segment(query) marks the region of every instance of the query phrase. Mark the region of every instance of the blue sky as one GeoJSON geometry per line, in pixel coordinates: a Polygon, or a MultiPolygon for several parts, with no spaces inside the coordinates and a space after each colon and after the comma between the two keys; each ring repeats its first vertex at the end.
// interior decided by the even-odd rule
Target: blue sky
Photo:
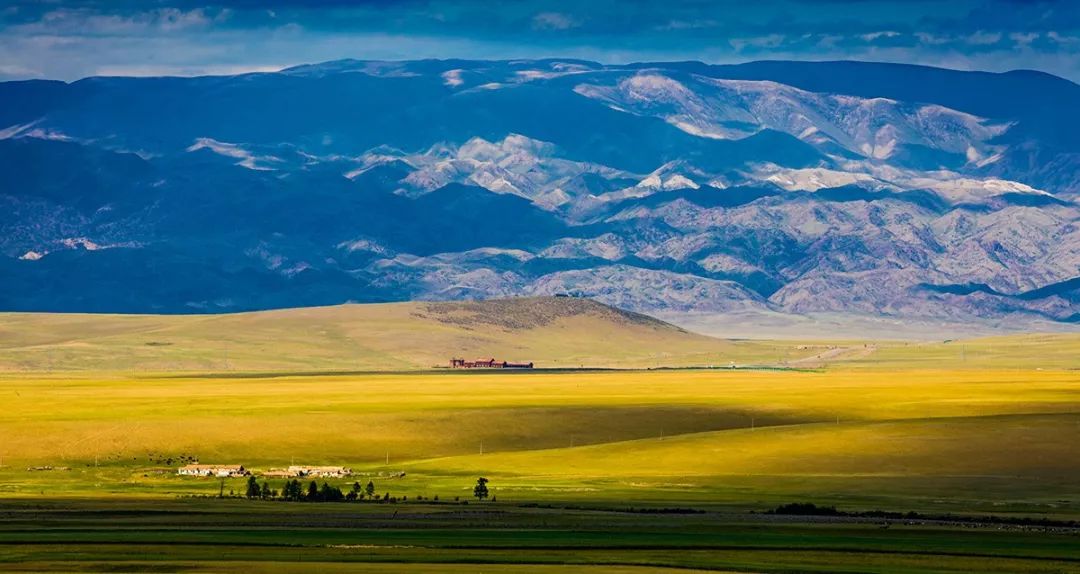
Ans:
{"type": "Polygon", "coordinates": [[[457,58],[486,59],[572,57],[611,63],[654,60],[699,60],[712,63],[733,63],[763,59],[852,59],[927,64],[953,68],[998,71],[1022,68],[1042,70],[1080,82],[1080,1],[1066,0],[902,0],[737,0],[621,0],[506,0],[359,0],[241,0],[212,2],[183,0],[0,0],[0,79],[47,78],[70,80],[92,75],[198,75],[267,70],[341,58],[378,59],[457,58]]]}

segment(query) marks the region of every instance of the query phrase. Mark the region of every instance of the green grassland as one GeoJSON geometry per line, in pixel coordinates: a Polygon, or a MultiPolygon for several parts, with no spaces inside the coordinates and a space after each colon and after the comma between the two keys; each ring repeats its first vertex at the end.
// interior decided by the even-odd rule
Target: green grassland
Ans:
{"type": "Polygon", "coordinates": [[[644,572],[673,567],[756,572],[1080,572],[1080,540],[1076,531],[929,523],[882,525],[867,521],[770,518],[748,514],[798,500],[859,510],[915,511],[927,514],[1080,520],[1080,336],[1031,334],[958,341],[729,341],[697,336],[661,322],[579,300],[536,299],[517,302],[351,306],[209,317],[93,316],[10,314],[0,320],[0,570],[294,571],[302,569],[363,571],[374,567],[421,572],[524,571],[644,572]],[[244,491],[243,481],[177,477],[182,456],[208,463],[241,463],[257,474],[292,463],[350,465],[357,476],[328,481],[346,489],[357,479],[408,503],[317,504],[215,499],[244,491]],[[454,355],[489,355],[563,369],[528,372],[464,372],[425,369],[454,355]],[[497,501],[464,506],[477,476],[487,476],[497,501]],[[693,508],[705,514],[624,513],[629,508],[693,508]],[[660,368],[729,364],[740,369],[660,368]],[[621,369],[565,370],[580,365],[621,369]]]}
{"type": "Polygon", "coordinates": [[[504,505],[334,505],[266,503],[225,500],[157,501],[47,501],[33,505],[15,502],[0,503],[0,570],[133,571],[298,571],[315,568],[321,571],[522,572],[666,572],[675,569],[757,572],[1075,572],[1080,566],[1080,548],[1073,533],[922,521],[898,521],[885,528],[880,520],[833,522],[801,518],[708,512],[695,514],[654,514],[578,508],[527,508],[504,505]]]}

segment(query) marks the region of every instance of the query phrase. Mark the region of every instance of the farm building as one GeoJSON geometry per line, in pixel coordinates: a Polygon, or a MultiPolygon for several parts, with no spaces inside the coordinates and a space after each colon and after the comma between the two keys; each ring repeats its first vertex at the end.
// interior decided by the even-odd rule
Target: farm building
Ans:
{"type": "Polygon", "coordinates": [[[312,477],[337,478],[352,475],[351,469],[339,466],[306,466],[292,465],[286,471],[297,477],[312,477]]]}
{"type": "Polygon", "coordinates": [[[450,365],[451,368],[462,368],[469,369],[473,368],[492,369],[531,369],[535,366],[532,362],[526,363],[513,363],[505,361],[499,361],[494,358],[483,358],[470,361],[462,358],[451,358],[450,365]]]}
{"type": "Polygon", "coordinates": [[[189,464],[178,469],[178,474],[183,476],[224,477],[234,477],[247,475],[248,473],[242,465],[222,465],[200,464],[189,464]]]}

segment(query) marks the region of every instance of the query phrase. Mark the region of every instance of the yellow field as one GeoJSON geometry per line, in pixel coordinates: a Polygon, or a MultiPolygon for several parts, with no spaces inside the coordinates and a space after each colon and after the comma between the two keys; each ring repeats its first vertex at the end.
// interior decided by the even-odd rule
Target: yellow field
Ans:
{"type": "Polygon", "coordinates": [[[5,408],[0,413],[1,495],[37,496],[43,491],[82,496],[115,495],[168,496],[217,492],[217,481],[178,478],[163,460],[191,453],[204,462],[238,462],[257,470],[297,463],[348,464],[396,495],[462,496],[477,475],[492,477],[494,491],[517,500],[627,500],[639,503],[684,501],[752,506],[805,499],[897,508],[1011,510],[1080,516],[1080,370],[872,370],[864,367],[811,371],[633,371],[538,373],[444,373],[223,377],[105,377],[89,375],[9,375],[4,379],[5,408]],[[26,471],[32,466],[66,467],[70,470],[26,471]]]}
{"type": "MultiPolygon", "coordinates": [[[[710,504],[757,508],[798,500],[906,510],[997,511],[1080,517],[1080,334],[1008,336],[959,341],[728,341],[699,336],[657,321],[578,299],[540,299],[475,303],[358,305],[217,316],[0,315],[0,496],[168,496],[218,493],[218,481],[175,477],[181,457],[193,456],[205,463],[239,463],[258,471],[295,463],[349,465],[393,495],[465,496],[478,475],[491,477],[493,492],[510,499],[647,504],[710,504]],[[461,355],[535,361],[539,367],[667,367],[739,364],[739,369],[495,372],[432,371],[429,367],[461,355]]],[[[240,479],[226,482],[226,489],[240,489],[240,479]]]]}
{"type": "Polygon", "coordinates": [[[659,436],[666,422],[669,435],[750,426],[753,417],[759,426],[788,423],[851,422],[1016,415],[1071,414],[1077,412],[1080,371],[926,371],[902,375],[879,371],[767,372],[717,370],[713,371],[636,371],[543,373],[425,374],[379,374],[221,378],[110,378],[63,376],[6,377],[7,407],[0,414],[5,454],[10,460],[84,460],[90,457],[127,456],[155,448],[272,462],[293,447],[295,455],[322,459],[346,457],[354,461],[382,458],[387,449],[415,458],[471,452],[486,438],[489,452],[567,446],[574,431],[580,444],[659,436]],[[325,444],[309,447],[312,430],[335,433],[325,444]]]}
{"type": "Polygon", "coordinates": [[[836,364],[842,363],[845,367],[877,369],[887,368],[901,370],[928,368],[954,370],[985,369],[1004,371],[1018,370],[1080,369],[1080,333],[1056,333],[1052,334],[1026,334],[986,337],[962,340],[895,342],[880,344],[866,343],[874,348],[872,353],[855,353],[857,345],[850,345],[852,350],[831,363],[836,364]]]}

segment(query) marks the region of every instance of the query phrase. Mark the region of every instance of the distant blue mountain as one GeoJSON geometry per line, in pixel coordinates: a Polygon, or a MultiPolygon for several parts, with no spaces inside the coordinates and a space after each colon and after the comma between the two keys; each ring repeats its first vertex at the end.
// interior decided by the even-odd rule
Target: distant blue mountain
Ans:
{"type": "Polygon", "coordinates": [[[758,62],[727,67],[688,62],[612,66],[577,60],[376,62],[344,60],[267,73],[195,78],[89,78],[75,82],[31,81],[0,84],[0,310],[146,312],[216,312],[361,301],[576,293],[642,311],[852,312],[898,316],[973,319],[1016,315],[1066,320],[1080,312],[1074,282],[1080,271],[1080,86],[1046,74],[1025,71],[995,74],[865,62],[758,62]]]}

